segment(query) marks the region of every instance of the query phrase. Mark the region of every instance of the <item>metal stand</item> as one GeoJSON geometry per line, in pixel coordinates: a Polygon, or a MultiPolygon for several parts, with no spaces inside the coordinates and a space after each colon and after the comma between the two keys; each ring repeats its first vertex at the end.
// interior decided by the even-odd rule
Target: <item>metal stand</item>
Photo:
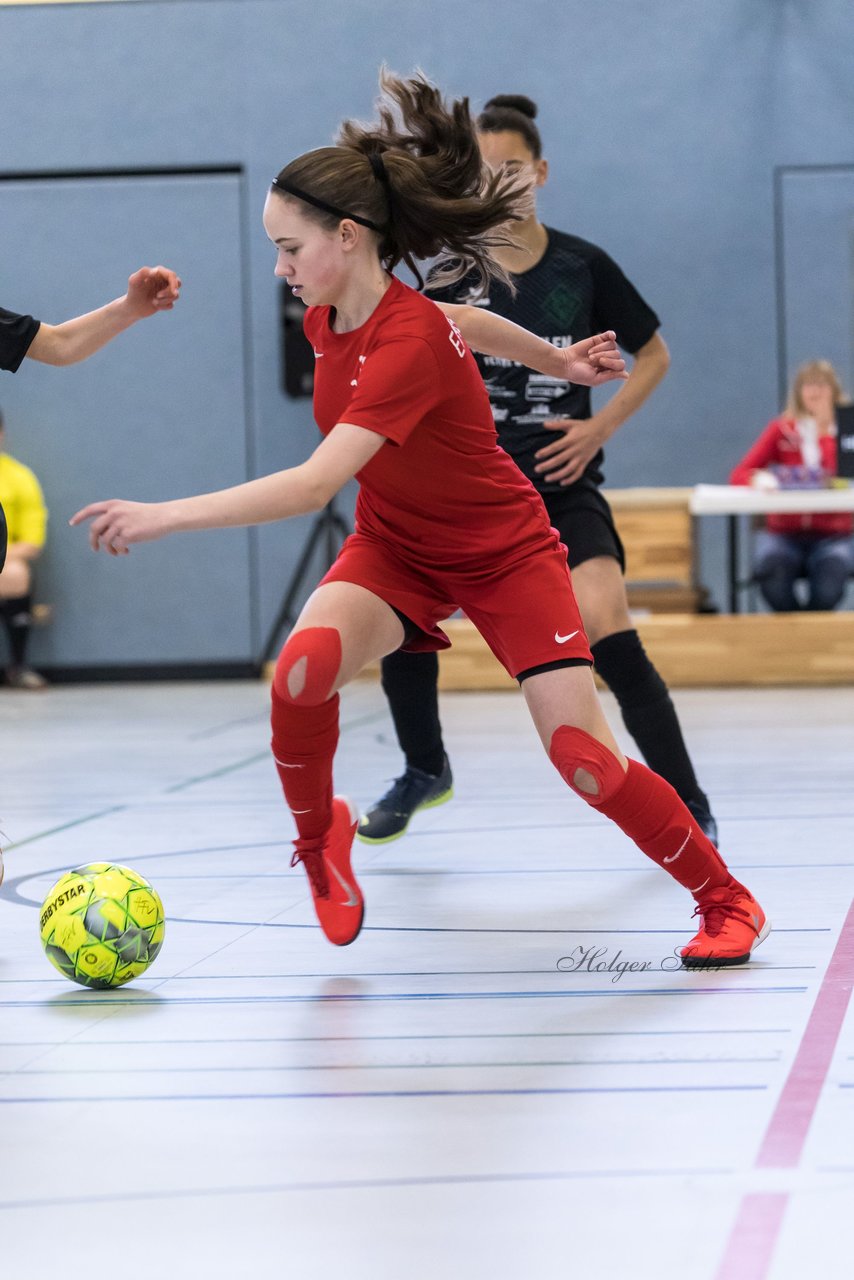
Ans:
{"type": "Polygon", "coordinates": [[[303,587],[305,579],[318,548],[322,547],[324,555],[323,573],[332,565],[344,540],[350,535],[351,531],[345,519],[337,509],[333,499],[315,519],[310,533],[288,586],[280,609],[273,624],[262,654],[262,663],[270,660],[275,649],[280,633],[286,624],[292,624],[296,619],[295,606],[303,587]]]}

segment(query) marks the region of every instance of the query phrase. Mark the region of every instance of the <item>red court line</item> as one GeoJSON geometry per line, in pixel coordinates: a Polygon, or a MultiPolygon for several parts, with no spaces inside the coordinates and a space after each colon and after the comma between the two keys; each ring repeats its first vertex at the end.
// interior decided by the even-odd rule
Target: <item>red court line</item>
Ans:
{"type": "MultiPolygon", "coordinates": [[[[790,1169],[797,1167],[829,1070],[847,1010],[854,978],[854,905],[852,901],[795,1058],[768,1126],[755,1163],[756,1168],[790,1169]]],[[[765,1280],[789,1200],[789,1192],[776,1193],[751,1193],[744,1196],[715,1280],[765,1280]]]]}
{"type": "Polygon", "coordinates": [[[716,1280],[765,1280],[788,1201],[788,1193],[752,1193],[744,1196],[737,1219],[729,1238],[726,1252],[716,1276],[716,1280]]]}

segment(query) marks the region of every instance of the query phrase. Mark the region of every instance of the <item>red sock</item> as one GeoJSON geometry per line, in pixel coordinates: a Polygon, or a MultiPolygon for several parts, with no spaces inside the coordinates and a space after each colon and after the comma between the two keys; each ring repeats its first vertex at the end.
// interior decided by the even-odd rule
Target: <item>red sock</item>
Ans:
{"type": "Polygon", "coordinates": [[[695,820],[670,784],[639,762],[630,759],[623,783],[605,804],[592,805],[612,820],[637,844],[640,850],[693,894],[732,883],[733,879],[719,853],[698,826],[695,820]]]}
{"type": "Polygon", "coordinates": [[[334,696],[317,706],[299,706],[282,698],[272,689],[272,750],[287,804],[293,815],[301,841],[318,842],[330,828],[332,820],[332,766],[338,738],[339,695],[334,696]]]}

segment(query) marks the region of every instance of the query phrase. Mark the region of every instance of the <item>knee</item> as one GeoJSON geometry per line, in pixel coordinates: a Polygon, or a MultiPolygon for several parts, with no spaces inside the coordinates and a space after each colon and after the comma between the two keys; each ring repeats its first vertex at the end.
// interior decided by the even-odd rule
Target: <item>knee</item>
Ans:
{"type": "Polygon", "coordinates": [[[834,549],[821,557],[817,557],[811,568],[813,577],[820,577],[824,576],[834,581],[844,582],[851,574],[854,567],[850,556],[843,550],[834,549]]]}
{"type": "Polygon", "coordinates": [[[31,583],[31,572],[29,564],[25,559],[10,554],[0,576],[0,599],[16,599],[29,594],[31,583]]]}
{"type": "Polygon", "coordinates": [[[810,590],[810,607],[816,610],[831,610],[836,608],[840,603],[845,592],[849,575],[842,566],[828,564],[819,572],[811,575],[809,582],[810,590]]]}
{"type": "Polygon", "coordinates": [[[783,551],[769,549],[755,558],[754,573],[757,579],[778,575],[793,580],[797,579],[800,566],[794,559],[783,551]]]}
{"type": "Polygon", "coordinates": [[[329,700],[335,690],[335,683],[340,673],[342,653],[340,635],[336,629],[325,627],[309,627],[292,634],[279,655],[273,682],[274,691],[282,701],[299,706],[317,706],[329,700]]]}
{"type": "Polygon", "coordinates": [[[795,578],[803,569],[803,549],[796,536],[764,530],[757,535],[754,550],[754,570],[757,576],[764,574],[783,574],[795,578]]]}
{"type": "Polygon", "coordinates": [[[585,731],[571,726],[561,726],[553,733],[549,749],[549,757],[567,784],[588,803],[595,807],[599,807],[607,803],[623,785],[625,773],[619,760],[607,747],[585,731]]]}

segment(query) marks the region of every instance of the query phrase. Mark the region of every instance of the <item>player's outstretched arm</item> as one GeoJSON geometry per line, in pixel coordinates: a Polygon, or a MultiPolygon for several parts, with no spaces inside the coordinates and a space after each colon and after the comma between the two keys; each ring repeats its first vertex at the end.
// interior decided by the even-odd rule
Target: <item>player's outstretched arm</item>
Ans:
{"type": "Polygon", "coordinates": [[[27,352],[29,358],[55,366],[69,365],[86,359],[137,321],[159,312],[172,309],[179,296],[181,281],[174,271],[162,266],[141,268],[129,277],[127,294],[100,308],[57,325],[41,324],[27,352]]]}
{"type": "Polygon", "coordinates": [[[627,380],[630,376],[616,342],[616,334],[612,331],[606,331],[590,337],[561,350],[565,365],[565,378],[569,381],[580,385],[596,386],[614,380],[627,380]]]}
{"type": "Polygon", "coordinates": [[[482,308],[466,305],[436,303],[457,328],[465,341],[473,350],[489,355],[512,360],[551,377],[587,385],[593,385],[626,378],[625,363],[612,332],[600,334],[567,348],[559,348],[509,320],[482,308]]]}
{"type": "Polygon", "coordinates": [[[160,503],[142,503],[116,499],[88,504],[70,519],[71,526],[90,521],[89,538],[91,548],[117,555],[126,554],[133,543],[155,540],[175,532],[256,525],[321,510],[347,482],[380,450],[386,437],[352,424],[339,423],[304,464],[224,490],[160,503]]]}

